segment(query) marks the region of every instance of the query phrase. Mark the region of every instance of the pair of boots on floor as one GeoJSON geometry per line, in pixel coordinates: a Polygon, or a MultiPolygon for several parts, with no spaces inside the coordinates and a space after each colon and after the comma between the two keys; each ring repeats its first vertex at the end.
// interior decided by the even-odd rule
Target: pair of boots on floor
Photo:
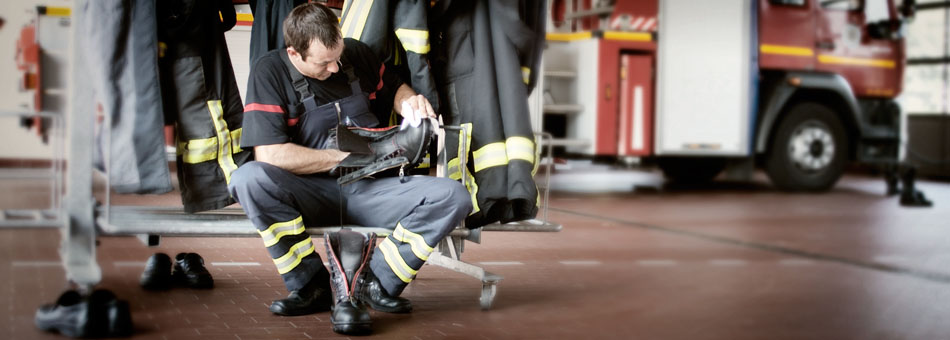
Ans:
{"type": "Polygon", "coordinates": [[[345,229],[338,232],[326,234],[324,238],[330,270],[328,274],[326,270],[318,272],[302,289],[291,292],[288,298],[274,301],[270,307],[271,312],[280,315],[302,315],[331,310],[331,321],[334,331],[341,334],[362,335],[371,333],[371,319],[367,307],[383,312],[396,313],[409,313],[412,308],[411,303],[406,299],[389,295],[373,273],[369,265],[376,243],[376,234],[364,234],[345,229]]]}

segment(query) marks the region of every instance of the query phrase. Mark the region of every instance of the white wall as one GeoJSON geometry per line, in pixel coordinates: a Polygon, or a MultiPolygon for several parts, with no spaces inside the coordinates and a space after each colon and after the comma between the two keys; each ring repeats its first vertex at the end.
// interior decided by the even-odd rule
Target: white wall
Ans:
{"type": "MultiPolygon", "coordinates": [[[[36,16],[36,6],[43,5],[53,7],[71,7],[74,3],[68,0],[25,0],[23,1],[0,1],[0,16],[6,21],[0,31],[0,76],[0,103],[0,139],[0,159],[49,159],[53,153],[51,145],[45,144],[35,133],[20,126],[20,117],[5,115],[14,112],[29,112],[32,108],[32,93],[20,91],[18,83],[21,78],[15,62],[16,42],[20,35],[21,28],[30,23],[36,16]]],[[[249,68],[248,55],[250,32],[250,26],[236,26],[232,31],[227,32],[226,37],[242,101],[245,97],[245,91],[249,68]]],[[[237,12],[249,13],[248,5],[237,5],[237,12]]]]}
{"type": "MultiPolygon", "coordinates": [[[[15,44],[23,27],[36,17],[35,7],[39,5],[66,7],[70,6],[73,2],[64,0],[25,0],[21,1],[0,1],[0,16],[6,21],[0,31],[0,78],[0,112],[22,112],[29,108],[32,98],[30,94],[19,91],[18,82],[21,78],[15,62],[15,44]]],[[[0,114],[0,159],[19,158],[37,159],[50,158],[52,154],[51,146],[42,144],[41,139],[32,132],[20,127],[19,118],[0,114]]]]}

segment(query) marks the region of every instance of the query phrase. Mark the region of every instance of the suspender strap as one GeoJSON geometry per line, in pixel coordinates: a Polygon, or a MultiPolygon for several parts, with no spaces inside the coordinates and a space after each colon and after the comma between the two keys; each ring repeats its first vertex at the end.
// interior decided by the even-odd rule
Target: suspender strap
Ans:
{"type": "MultiPolygon", "coordinates": [[[[279,55],[290,73],[294,88],[298,95],[300,103],[290,110],[289,114],[289,119],[297,118],[304,113],[316,109],[317,105],[313,93],[310,88],[309,83],[304,75],[299,72],[289,59],[286,51],[282,51],[279,55]]],[[[347,63],[344,69],[350,84],[352,95],[354,95],[362,93],[359,83],[352,66],[347,63]]]]}
{"type": "Polygon", "coordinates": [[[282,60],[287,67],[291,76],[294,88],[302,102],[304,98],[312,96],[312,92],[309,87],[308,83],[304,76],[295,68],[289,59],[286,51],[281,51],[280,56],[282,60]]]}

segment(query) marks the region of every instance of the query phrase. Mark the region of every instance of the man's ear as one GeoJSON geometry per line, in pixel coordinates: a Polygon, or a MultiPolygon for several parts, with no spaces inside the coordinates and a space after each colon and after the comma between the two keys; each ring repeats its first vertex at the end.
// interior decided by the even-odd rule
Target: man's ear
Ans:
{"type": "Polygon", "coordinates": [[[288,57],[299,58],[300,58],[300,54],[292,47],[287,47],[286,49],[288,57]]]}

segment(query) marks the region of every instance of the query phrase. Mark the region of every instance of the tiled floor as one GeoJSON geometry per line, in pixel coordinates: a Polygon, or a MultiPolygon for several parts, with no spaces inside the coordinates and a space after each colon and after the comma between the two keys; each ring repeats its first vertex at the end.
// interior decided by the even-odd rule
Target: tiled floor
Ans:
{"type": "MultiPolygon", "coordinates": [[[[673,189],[609,195],[553,194],[550,219],[565,226],[560,233],[484,233],[482,245],[468,243],[463,258],[504,276],[493,309],[483,312],[479,306],[480,283],[469,277],[428,265],[403,294],[414,302],[415,310],[406,316],[374,312],[374,337],[394,339],[950,339],[950,183],[923,181],[920,185],[937,206],[927,209],[900,208],[895,197],[884,197],[882,180],[851,174],[827,195],[777,193],[762,182],[749,184],[721,183],[699,189],[673,189]]],[[[343,338],[331,331],[327,313],[300,317],[278,317],[266,310],[270,301],[287,294],[258,238],[163,238],[160,247],[148,248],[135,238],[101,237],[97,255],[104,277],[99,287],[109,288],[132,305],[136,339],[308,339],[343,338]],[[205,258],[217,284],[213,290],[174,289],[166,292],[145,292],[136,285],[146,258],[154,252],[197,252],[205,258]]],[[[59,231],[47,229],[0,229],[0,329],[0,339],[58,339],[64,337],[40,332],[32,326],[33,313],[38,305],[51,302],[66,288],[58,253],[59,231]]],[[[38,201],[48,196],[28,184],[3,182],[0,207],[23,207],[24,197],[38,201]]],[[[174,202],[174,196],[118,199],[174,202]]]]}

